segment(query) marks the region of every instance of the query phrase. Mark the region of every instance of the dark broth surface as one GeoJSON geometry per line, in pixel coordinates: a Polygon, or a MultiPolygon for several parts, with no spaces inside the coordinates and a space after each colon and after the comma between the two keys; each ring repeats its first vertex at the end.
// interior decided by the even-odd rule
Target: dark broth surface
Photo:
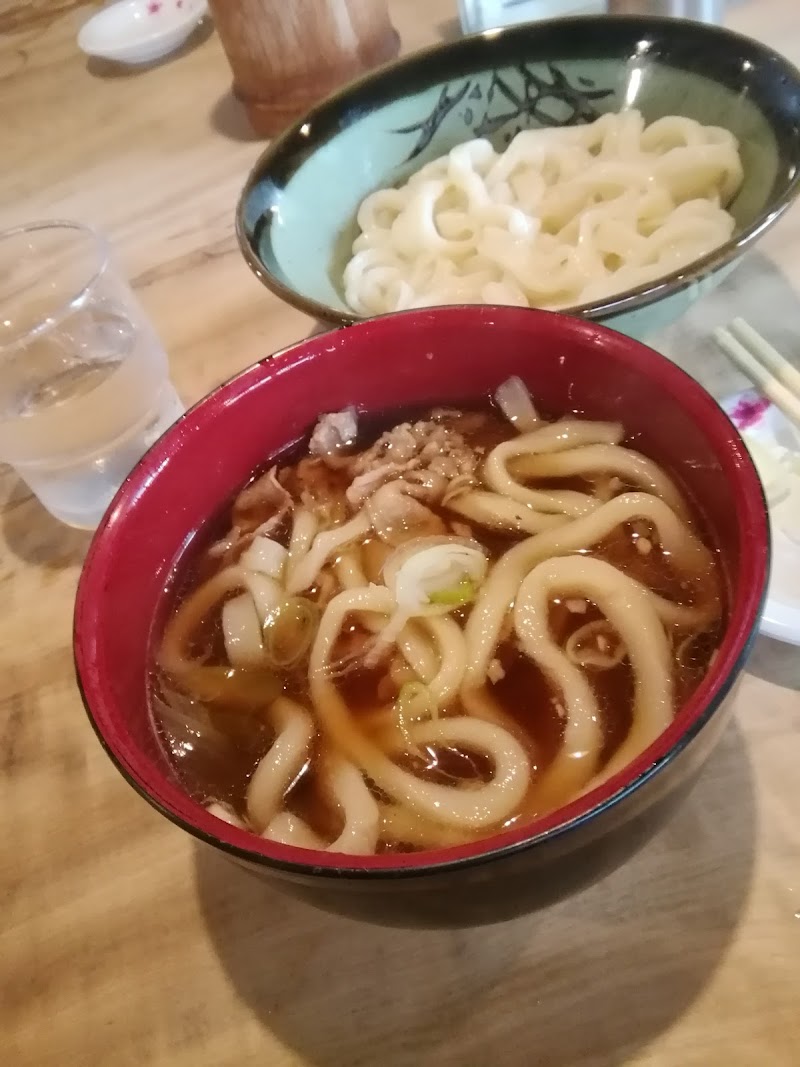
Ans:
{"type": "MultiPolygon", "coordinates": [[[[243,686],[253,685],[253,698],[247,702],[204,701],[157,668],[161,626],[155,628],[152,645],[151,706],[155,730],[183,787],[199,802],[221,801],[242,813],[249,779],[274,739],[264,703],[257,699],[258,670],[244,672],[243,686]]],[[[545,768],[557,753],[564,731],[564,711],[559,697],[537,666],[506,638],[496,652],[503,674],[492,687],[493,696],[517,725],[538,770],[545,768]]],[[[636,537],[648,533],[627,523],[586,554],[602,558],[672,601],[692,603],[692,587],[675,574],[657,544],[647,555],[637,550],[636,537]]],[[[603,764],[624,739],[631,725],[633,678],[627,659],[611,669],[586,669],[603,716],[603,764]]],[[[211,559],[207,548],[231,527],[231,505],[197,535],[181,564],[168,595],[167,614],[204,581],[238,557],[238,548],[211,559]]],[[[304,819],[323,839],[335,838],[343,820],[318,787],[318,767],[327,743],[318,736],[310,759],[285,796],[285,808],[304,819]]],[[[401,761],[420,777],[445,784],[491,779],[492,767],[484,754],[439,747],[401,761]]],[[[368,731],[370,716],[397,696],[384,666],[367,671],[355,659],[355,666],[340,677],[337,684],[355,719],[368,731]]],[[[277,459],[280,481],[296,497],[312,482],[316,492],[329,494],[335,511],[349,480],[308,455],[305,444],[277,459]]],[[[726,624],[723,610],[720,621],[682,646],[680,657],[673,656],[674,707],[679,708],[703,678],[726,624]]],[[[474,408],[486,417],[480,426],[458,425],[468,443],[483,455],[516,433],[493,407],[474,408]]],[[[218,606],[193,632],[191,653],[205,664],[227,665],[218,606]]],[[[492,563],[525,535],[488,531],[442,508],[434,509],[455,534],[468,527],[473,538],[482,543],[492,563]]],[[[603,616],[590,602],[580,612],[556,599],[550,606],[550,632],[562,647],[573,631],[603,616]]],[[[284,693],[310,709],[307,657],[280,677],[284,693]]],[[[357,451],[366,448],[385,430],[421,413],[400,412],[367,423],[362,417],[357,451]]],[[[354,621],[343,629],[333,658],[352,659],[371,637],[354,621]]],[[[361,548],[366,578],[377,579],[388,548],[373,535],[361,548]]],[[[239,509],[238,519],[252,530],[270,517],[271,508],[239,509]]],[[[547,487],[594,491],[595,483],[574,478],[547,480],[547,487]]],[[[404,842],[379,845],[379,851],[408,850],[414,846],[404,842]]],[[[692,508],[693,528],[705,541],[701,516],[692,508]]],[[[325,575],[330,564],[308,598],[324,596],[325,575]]],[[[275,539],[287,545],[289,522],[275,539]]],[[[453,616],[463,622],[469,607],[453,616]]],[[[447,708],[448,714],[459,713],[458,703],[447,708]]],[[[386,799],[375,786],[375,796],[386,799]]]]}

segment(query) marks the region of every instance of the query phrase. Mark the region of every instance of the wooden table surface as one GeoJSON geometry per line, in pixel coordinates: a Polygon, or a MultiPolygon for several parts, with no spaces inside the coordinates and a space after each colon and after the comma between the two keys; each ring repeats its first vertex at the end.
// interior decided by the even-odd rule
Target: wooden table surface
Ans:
{"type": "MultiPolygon", "coordinates": [[[[74,683],[69,639],[73,598],[86,538],[50,520],[11,471],[0,473],[2,615],[0,619],[0,1062],[11,1067],[249,1067],[354,1067],[358,1065],[578,1067],[636,1064],[651,1067],[788,1067],[800,1064],[800,652],[760,639],[738,698],[736,717],[695,792],[663,833],[620,873],[546,913],[481,931],[417,933],[376,929],[323,915],[283,898],[165,822],[123,782],[92,735],[74,683]]],[[[0,226],[53,215],[77,217],[107,231],[169,351],[174,379],[185,400],[194,400],[237,370],[308,333],[314,324],[261,289],[239,257],[233,231],[234,199],[261,145],[251,138],[228,91],[229,73],[218,40],[211,34],[174,61],[144,72],[116,73],[82,59],[75,45],[76,30],[91,9],[66,0],[5,1],[0,12],[0,226]]],[[[728,24],[765,40],[800,64],[800,21],[794,0],[746,0],[730,10],[728,24]]],[[[455,31],[455,3],[444,0],[396,0],[391,10],[406,50],[455,31]]],[[[800,292],[800,207],[758,246],[800,292]]]]}

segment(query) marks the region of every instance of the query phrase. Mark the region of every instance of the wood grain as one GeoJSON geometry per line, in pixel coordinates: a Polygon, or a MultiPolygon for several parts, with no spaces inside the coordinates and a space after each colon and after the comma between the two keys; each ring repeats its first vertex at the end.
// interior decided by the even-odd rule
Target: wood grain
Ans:
{"type": "MultiPolygon", "coordinates": [[[[0,33],[19,31],[32,26],[49,24],[67,12],[77,8],[85,7],[85,0],[22,0],[22,2],[7,2],[0,10],[0,33]]],[[[95,6],[102,6],[103,0],[94,0],[95,6]]]]}
{"type": "MultiPolygon", "coordinates": [[[[383,931],[328,917],[284,899],[215,854],[200,849],[140,800],[113,768],[89,729],[73,679],[70,644],[72,602],[86,538],[51,521],[11,471],[0,472],[0,1006],[1,1062],[12,1067],[420,1067],[756,1067],[797,1067],[800,1044],[800,654],[760,639],[737,699],[736,720],[692,796],[658,839],[613,878],[555,909],[495,929],[435,934],[383,931]]],[[[77,216],[107,231],[169,351],[175,384],[189,402],[250,362],[310,332],[314,324],[270,295],[251,276],[236,250],[232,224],[236,195],[259,148],[229,92],[230,74],[219,40],[212,35],[168,64],[129,74],[85,64],[74,38],[90,6],[33,19],[38,3],[0,42],[3,166],[0,170],[0,226],[45,216],[77,216]]],[[[765,239],[743,279],[754,313],[773,314],[792,336],[800,278],[800,216],[795,210],[765,239]]],[[[766,40],[800,63],[800,25],[793,0],[750,0],[732,10],[731,24],[766,40]]],[[[389,11],[407,49],[452,32],[455,6],[446,0],[396,0],[389,11]]],[[[710,352],[685,325],[664,341],[696,374],[711,367],[710,352]]],[[[743,290],[726,289],[715,315],[741,304],[743,290]]]]}

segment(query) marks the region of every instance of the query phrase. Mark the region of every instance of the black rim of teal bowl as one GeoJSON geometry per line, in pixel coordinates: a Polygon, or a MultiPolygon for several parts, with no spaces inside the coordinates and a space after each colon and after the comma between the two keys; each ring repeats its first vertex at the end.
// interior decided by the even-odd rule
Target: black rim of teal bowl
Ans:
{"type": "MultiPolygon", "coordinates": [[[[666,35],[670,54],[664,65],[682,69],[682,60],[701,52],[710,78],[741,94],[743,86],[765,86],[759,105],[778,140],[779,156],[792,162],[781,167],[768,202],[760,215],[718,248],[670,274],[610,298],[565,309],[565,313],[599,321],[639,309],[685,289],[734,260],[783,215],[800,191],[800,70],[769,46],[725,28],[684,19],[653,16],[577,16],[537,21],[465,36],[455,41],[435,44],[376,68],[326,97],[270,143],[252,168],[237,204],[235,223],[237,239],[246,263],[263,285],[287,303],[320,321],[345,326],[365,318],[356,312],[334,308],[297,291],[266,266],[256,251],[269,221],[267,211],[258,219],[249,237],[244,217],[249,195],[265,174],[272,174],[282,187],[316,150],[359,119],[362,112],[386,105],[404,94],[516,60],[528,40],[536,50],[546,50],[550,39],[556,48],[563,33],[569,35],[570,58],[587,59],[630,47],[649,34],[655,42],[666,35]],[[790,100],[781,116],[771,104],[770,86],[777,82],[790,100]],[[786,115],[791,101],[796,113],[794,137],[786,136],[786,115]]],[[[533,57],[528,62],[547,62],[533,57]]]]}

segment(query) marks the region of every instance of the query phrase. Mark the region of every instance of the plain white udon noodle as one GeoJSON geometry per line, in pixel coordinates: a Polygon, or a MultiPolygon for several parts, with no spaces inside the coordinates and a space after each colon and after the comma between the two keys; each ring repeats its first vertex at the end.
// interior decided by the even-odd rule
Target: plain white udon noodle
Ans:
{"type": "Polygon", "coordinates": [[[728,130],[669,115],[646,126],[639,111],[608,112],[589,125],[520,131],[500,155],[482,138],[456,146],[446,155],[423,166],[398,188],[379,189],[365,198],[356,213],[359,233],[343,275],[345,300],[361,316],[445,303],[493,303],[552,308],[573,307],[619,294],[669,274],[727,242],[735,228],[734,218],[725,209],[739,189],[743,175],[737,140],[728,130]]]}

